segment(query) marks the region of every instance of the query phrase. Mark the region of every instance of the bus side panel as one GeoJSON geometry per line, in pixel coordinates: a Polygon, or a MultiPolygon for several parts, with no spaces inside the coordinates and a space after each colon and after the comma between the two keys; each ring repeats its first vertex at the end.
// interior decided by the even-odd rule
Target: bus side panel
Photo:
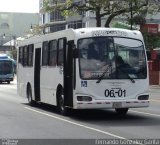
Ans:
{"type": "Polygon", "coordinates": [[[41,98],[41,102],[42,102],[53,105],[57,105],[56,100],[56,96],[57,88],[58,84],[63,84],[63,73],[61,73],[61,68],[56,66],[57,67],[53,67],[45,66],[46,67],[41,67],[40,78],[41,79],[40,82],[41,98]]]}
{"type": "Polygon", "coordinates": [[[17,68],[18,72],[17,70],[17,92],[19,96],[26,97],[26,94],[24,88],[25,90],[25,86],[23,82],[25,82],[23,80],[24,78],[22,74],[23,74],[23,70],[22,72],[23,66],[22,65],[18,63],[17,68]]]}
{"type": "Polygon", "coordinates": [[[18,64],[17,67],[18,67],[17,70],[18,70],[17,73],[17,91],[19,95],[26,98],[27,97],[26,92],[27,94],[27,84],[30,84],[31,86],[32,92],[32,96],[34,100],[34,95],[33,91],[34,93],[33,83],[32,79],[33,81],[33,74],[32,76],[33,72],[33,67],[27,68],[23,66],[20,64],[18,64]]]}

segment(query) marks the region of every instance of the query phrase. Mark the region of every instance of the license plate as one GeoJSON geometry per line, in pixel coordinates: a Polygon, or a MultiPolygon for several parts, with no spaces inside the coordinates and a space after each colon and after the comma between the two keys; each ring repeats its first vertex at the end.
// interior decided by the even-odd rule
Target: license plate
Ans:
{"type": "Polygon", "coordinates": [[[122,102],[114,102],[113,104],[113,108],[121,108],[122,106],[122,102]]]}
{"type": "Polygon", "coordinates": [[[109,97],[113,98],[117,97],[122,98],[126,97],[126,90],[125,89],[117,88],[112,88],[110,89],[106,89],[104,93],[105,95],[105,97],[109,97]]]}

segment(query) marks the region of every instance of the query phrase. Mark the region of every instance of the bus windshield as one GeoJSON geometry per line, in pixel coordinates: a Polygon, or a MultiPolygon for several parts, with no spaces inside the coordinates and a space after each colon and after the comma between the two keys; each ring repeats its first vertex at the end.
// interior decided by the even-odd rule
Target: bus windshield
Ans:
{"type": "Polygon", "coordinates": [[[100,79],[98,78],[107,79],[145,79],[147,76],[147,72],[145,52],[143,44],[141,41],[134,39],[127,38],[113,37],[96,37],[94,38],[90,38],[80,39],[78,42],[79,55],[80,77],[83,79],[100,79]]]}
{"type": "Polygon", "coordinates": [[[14,73],[13,72],[13,70],[12,61],[4,60],[0,60],[0,75],[5,75],[14,73]]]}

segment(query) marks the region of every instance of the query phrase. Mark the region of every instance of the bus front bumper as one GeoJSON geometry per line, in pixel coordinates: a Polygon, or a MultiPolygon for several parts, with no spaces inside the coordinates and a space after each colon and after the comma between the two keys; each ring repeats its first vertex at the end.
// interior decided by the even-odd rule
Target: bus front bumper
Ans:
{"type": "Polygon", "coordinates": [[[124,101],[121,100],[117,101],[118,100],[114,101],[107,100],[109,101],[104,100],[106,101],[102,100],[95,100],[90,102],[86,102],[82,101],[84,102],[77,101],[74,106],[74,109],[108,109],[123,108],[137,108],[148,107],[150,103],[150,101],[148,100],[124,100],[126,101],[122,100],[124,101]]]}

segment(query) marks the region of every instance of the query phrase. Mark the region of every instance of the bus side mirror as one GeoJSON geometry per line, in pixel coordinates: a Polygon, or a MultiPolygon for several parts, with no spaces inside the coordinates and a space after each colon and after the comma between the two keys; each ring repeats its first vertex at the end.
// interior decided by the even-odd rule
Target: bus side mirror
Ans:
{"type": "Polygon", "coordinates": [[[73,48],[73,58],[78,58],[79,56],[79,49],[75,48],[74,50],[73,48]]]}

